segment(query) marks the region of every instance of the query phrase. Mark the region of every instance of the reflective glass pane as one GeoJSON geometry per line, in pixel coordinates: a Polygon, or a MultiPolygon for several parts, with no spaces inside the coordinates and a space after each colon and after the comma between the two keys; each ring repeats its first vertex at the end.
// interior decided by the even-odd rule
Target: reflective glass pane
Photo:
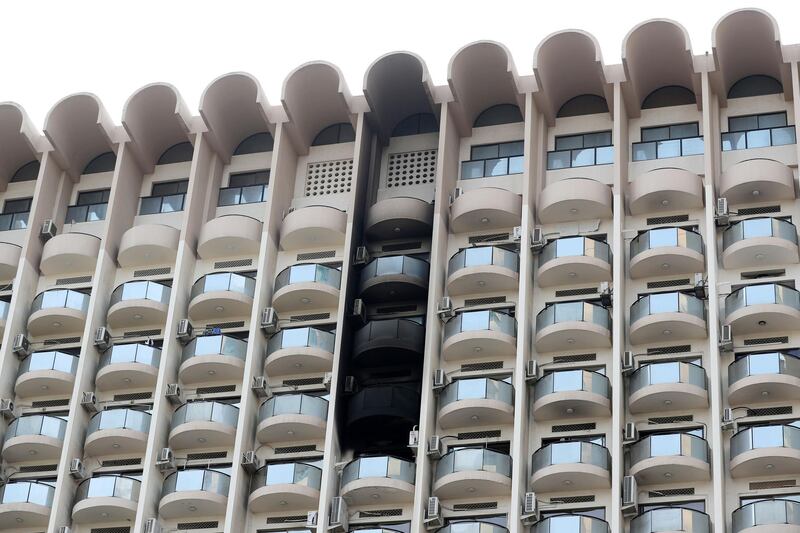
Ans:
{"type": "Polygon", "coordinates": [[[671,434],[669,435],[652,435],[650,438],[650,454],[655,457],[662,456],[680,455],[681,451],[680,434],[671,434]]]}
{"type": "Polygon", "coordinates": [[[367,457],[360,459],[359,476],[360,478],[369,477],[385,477],[387,473],[388,463],[388,457],[367,457]]]}
{"type": "Polygon", "coordinates": [[[282,339],[281,346],[286,347],[297,347],[306,346],[308,343],[309,328],[298,328],[294,329],[289,329],[281,331],[282,339]]]}
{"type": "Polygon", "coordinates": [[[681,144],[680,140],[669,140],[667,141],[661,141],[657,143],[658,158],[664,158],[679,157],[681,154],[681,144]]]}
{"type": "Polygon", "coordinates": [[[514,142],[504,143],[499,146],[499,156],[502,157],[519,156],[523,155],[524,149],[524,143],[525,142],[521,141],[514,142]]]}
{"type": "Polygon", "coordinates": [[[769,147],[771,144],[770,130],[755,130],[753,131],[748,131],[746,134],[747,144],[747,148],[769,147]]]}
{"type": "Polygon", "coordinates": [[[611,145],[611,132],[606,131],[604,132],[600,132],[585,134],[583,146],[586,148],[593,147],[598,147],[611,145]]]}
{"type": "Polygon", "coordinates": [[[524,172],[524,156],[513,156],[508,159],[508,174],[519,174],[524,172]]]}
{"type": "Polygon", "coordinates": [[[578,150],[572,150],[572,166],[575,167],[586,166],[590,166],[595,164],[595,149],[582,149],[578,150]]]}
{"type": "Polygon", "coordinates": [[[465,266],[473,266],[490,265],[492,264],[493,248],[489,247],[479,247],[477,248],[469,248],[464,250],[465,266]]]}
{"type": "Polygon", "coordinates": [[[758,126],[756,127],[763,129],[767,128],[782,127],[787,125],[787,117],[786,113],[780,112],[782,113],[775,113],[759,115],[758,117],[758,126]]]}
{"type": "Polygon", "coordinates": [[[576,370],[574,371],[562,371],[553,373],[553,392],[570,391],[578,391],[583,389],[583,370],[576,370]]]}
{"type": "Polygon", "coordinates": [[[462,172],[461,179],[467,179],[480,178],[484,176],[484,160],[479,160],[477,161],[468,161],[462,162],[462,172]]]}
{"type": "Polygon", "coordinates": [[[139,214],[142,215],[155,214],[160,212],[161,206],[161,197],[141,197],[141,202],[139,214]]]}
{"type": "Polygon", "coordinates": [[[161,213],[177,212],[183,210],[184,194],[178,194],[174,195],[166,196],[162,198],[161,209],[161,213]]]}
{"type": "Polygon", "coordinates": [[[556,257],[580,256],[584,255],[584,237],[569,237],[556,240],[556,257]]]}
{"type": "Polygon", "coordinates": [[[775,286],[770,284],[766,285],[755,285],[744,287],[746,301],[746,305],[755,305],[760,304],[775,303],[775,286]]]}
{"type": "Polygon", "coordinates": [[[491,159],[485,161],[485,174],[488,176],[493,176],[508,175],[508,161],[505,157],[500,159],[491,159]]]}
{"type": "Polygon", "coordinates": [[[703,138],[697,137],[693,137],[681,140],[682,146],[682,156],[696,155],[704,154],[704,142],[703,138]]]}
{"type": "Polygon", "coordinates": [[[568,151],[562,151],[558,152],[549,152],[547,155],[547,169],[550,170],[566,168],[569,168],[571,163],[571,153],[568,151]]]}
{"type": "Polygon", "coordinates": [[[462,331],[484,330],[488,328],[489,322],[489,311],[475,311],[473,312],[466,312],[461,314],[461,327],[462,331]]]}
{"type": "Polygon", "coordinates": [[[583,135],[577,135],[575,136],[569,136],[557,137],[555,140],[555,150],[559,151],[583,148],[583,135]]]}
{"type": "Polygon", "coordinates": [[[796,134],[794,126],[790,126],[788,127],[771,129],[772,139],[772,145],[776,146],[794,144],[796,143],[796,134]]]}
{"type": "Polygon", "coordinates": [[[663,228],[661,229],[655,229],[648,231],[649,244],[651,248],[666,246],[678,246],[678,230],[675,228],[663,228]]]}
{"type": "Polygon", "coordinates": [[[747,356],[747,362],[750,375],[767,374],[776,374],[780,372],[780,354],[754,354],[747,356]]]}
{"type": "Polygon", "coordinates": [[[647,365],[647,369],[649,370],[650,380],[649,379],[650,384],[679,383],[680,381],[680,365],[676,362],[671,362],[667,363],[658,363],[647,365]]]}
{"type": "Polygon", "coordinates": [[[633,152],[632,157],[633,161],[638,161],[651,160],[656,159],[657,155],[656,150],[656,143],[652,142],[646,143],[635,143],[632,148],[633,148],[633,152]]]}
{"type": "Polygon", "coordinates": [[[759,218],[757,219],[751,219],[743,221],[741,223],[743,238],[747,238],[772,236],[772,219],[766,218],[759,218]]]}
{"type": "Polygon", "coordinates": [[[729,118],[729,131],[741,131],[757,129],[759,127],[758,122],[758,116],[744,116],[742,117],[733,117],[729,118]]]}
{"type": "Polygon", "coordinates": [[[685,124],[673,125],[669,127],[670,131],[670,138],[674,139],[690,137],[694,137],[699,135],[699,123],[691,123],[685,124]]]}
{"type": "Polygon", "coordinates": [[[104,220],[106,216],[107,204],[103,203],[104,204],[97,204],[88,206],[87,216],[87,221],[97,221],[104,220]]]}
{"type": "Polygon", "coordinates": [[[242,204],[251,203],[258,203],[264,201],[263,194],[266,188],[262,185],[254,185],[242,189],[241,202],[242,204]]]}
{"type": "Polygon", "coordinates": [[[665,140],[670,139],[670,126],[663,126],[665,127],[643,128],[641,131],[641,140],[644,142],[665,140]]]}
{"type": "Polygon", "coordinates": [[[584,302],[568,302],[566,303],[560,303],[555,305],[555,322],[576,321],[583,321],[583,310],[584,302]]]}
{"type": "Polygon", "coordinates": [[[599,165],[609,164],[613,164],[613,159],[614,155],[613,146],[609,146],[605,147],[598,147],[596,150],[596,164],[599,165]]]}
{"type": "Polygon", "coordinates": [[[272,464],[267,467],[266,480],[266,485],[283,484],[289,484],[293,482],[294,478],[295,464],[272,464]]]}
{"type": "Polygon", "coordinates": [[[458,390],[458,399],[462,400],[465,399],[480,399],[486,397],[487,380],[480,378],[478,379],[462,379],[457,382],[458,390]]]}
{"type": "Polygon", "coordinates": [[[735,132],[731,133],[722,133],[722,147],[723,151],[738,150],[747,148],[746,137],[745,132],[735,132]]]}
{"type": "Polygon", "coordinates": [[[783,446],[783,434],[784,430],[783,426],[764,426],[760,427],[755,427],[751,429],[752,441],[753,448],[778,447],[783,446]]]}
{"type": "Polygon", "coordinates": [[[499,156],[499,146],[495,144],[493,145],[473,146],[471,149],[471,160],[485,159],[496,158],[499,156]]]}
{"type": "Polygon", "coordinates": [[[229,188],[225,189],[220,189],[219,194],[218,206],[222,206],[237,205],[240,203],[240,195],[242,190],[239,188],[229,188]]]}
{"type": "Polygon", "coordinates": [[[649,296],[649,308],[651,314],[663,312],[676,312],[679,308],[679,293],[667,293],[665,294],[653,294],[649,296]]]}

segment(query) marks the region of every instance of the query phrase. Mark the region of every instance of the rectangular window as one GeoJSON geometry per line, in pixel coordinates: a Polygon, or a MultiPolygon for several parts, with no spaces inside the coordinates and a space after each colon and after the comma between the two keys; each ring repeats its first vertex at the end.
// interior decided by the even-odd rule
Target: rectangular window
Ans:
{"type": "Polygon", "coordinates": [[[4,205],[2,214],[0,214],[0,231],[4,231],[18,229],[23,229],[27,228],[28,218],[31,206],[32,198],[20,198],[7,200],[4,205]]]}
{"type": "Polygon", "coordinates": [[[731,117],[728,118],[728,133],[722,133],[722,150],[727,151],[785,145],[796,143],[796,136],[795,127],[788,124],[786,112],[731,117]]]}
{"type": "Polygon", "coordinates": [[[98,190],[78,192],[76,204],[68,207],[65,219],[65,223],[69,224],[104,220],[106,215],[107,205],[110,195],[110,189],[102,189],[98,190]]]}
{"type": "Polygon", "coordinates": [[[219,190],[218,206],[224,206],[265,202],[270,173],[267,169],[262,171],[258,171],[234,174],[230,176],[228,187],[219,190]]]}
{"type": "Polygon", "coordinates": [[[462,162],[461,179],[470,179],[524,173],[524,141],[513,141],[504,143],[485,145],[471,146],[471,160],[462,162]]]}
{"type": "Polygon", "coordinates": [[[547,153],[547,170],[611,164],[613,162],[613,156],[612,135],[611,131],[602,131],[573,135],[555,137],[555,150],[547,153]]]}
{"type": "Polygon", "coordinates": [[[687,123],[645,128],[641,129],[641,142],[632,144],[632,161],[639,161],[677,157],[702,154],[704,150],[703,145],[703,137],[699,135],[699,123],[687,123]]]}
{"type": "Polygon", "coordinates": [[[188,179],[183,180],[154,183],[151,190],[151,196],[141,198],[139,214],[143,215],[163,213],[178,212],[183,210],[185,197],[188,187],[188,179]]]}

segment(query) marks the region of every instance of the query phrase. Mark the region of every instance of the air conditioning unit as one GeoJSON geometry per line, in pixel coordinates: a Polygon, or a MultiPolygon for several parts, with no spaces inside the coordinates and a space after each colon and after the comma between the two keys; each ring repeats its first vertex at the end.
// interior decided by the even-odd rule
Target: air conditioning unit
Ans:
{"type": "Polygon", "coordinates": [[[82,462],[79,458],[74,458],[70,461],[69,472],[70,476],[74,479],[79,480],[83,480],[86,476],[86,472],[85,467],[82,462]]]}
{"type": "Polygon", "coordinates": [[[262,311],[260,321],[260,327],[267,335],[273,335],[279,331],[278,318],[277,312],[271,307],[267,307],[262,311]]]}
{"type": "Polygon", "coordinates": [[[732,352],[734,348],[733,341],[732,325],[723,325],[720,330],[719,344],[719,350],[722,352],[732,352]]]}
{"type": "Polygon", "coordinates": [[[535,382],[538,378],[538,365],[536,360],[531,359],[527,361],[525,369],[525,376],[526,382],[531,383],[535,382]]]}
{"type": "Polygon", "coordinates": [[[524,496],[522,507],[522,521],[524,525],[529,526],[539,521],[539,507],[535,492],[526,492],[524,496]]]}
{"type": "Polygon", "coordinates": [[[360,246],[355,249],[353,264],[356,265],[364,265],[370,261],[370,256],[368,251],[365,246],[360,246]]]}
{"type": "Polygon", "coordinates": [[[627,374],[633,372],[635,369],[635,362],[634,355],[632,351],[624,351],[622,358],[621,367],[623,374],[627,374]]]}
{"type": "Polygon", "coordinates": [[[363,300],[359,299],[354,299],[353,304],[351,315],[351,318],[356,321],[362,324],[366,324],[366,306],[363,300]]]}
{"type": "Polygon", "coordinates": [[[440,502],[438,497],[433,496],[428,498],[425,514],[424,523],[426,530],[432,530],[440,528],[444,526],[444,522],[441,510],[440,502]]]}
{"type": "Polygon", "coordinates": [[[260,466],[260,460],[256,455],[255,451],[246,451],[242,453],[241,461],[241,465],[246,472],[251,475],[257,471],[260,466]]]}
{"type": "Polygon", "coordinates": [[[20,359],[27,357],[30,353],[30,344],[27,338],[24,334],[16,334],[13,339],[12,348],[13,353],[20,359]]]}
{"type": "Polygon", "coordinates": [[[434,435],[429,438],[427,445],[427,456],[432,459],[440,459],[444,454],[444,445],[442,440],[438,435],[434,435]]]}
{"type": "Polygon", "coordinates": [[[105,351],[111,347],[111,337],[109,332],[107,328],[102,326],[97,328],[94,335],[93,344],[96,347],[101,351],[105,351]]]}
{"type": "Polygon", "coordinates": [[[342,497],[334,497],[331,502],[328,530],[340,533],[344,533],[349,529],[348,516],[348,511],[346,503],[342,497]]]}
{"type": "Polygon", "coordinates": [[[513,227],[511,232],[510,237],[512,241],[517,242],[521,241],[523,231],[521,226],[516,226],[514,227],[513,227]]]}
{"type": "Polygon", "coordinates": [[[463,194],[463,189],[457,186],[449,196],[449,204],[452,205],[457,198],[463,194]]]}
{"type": "Polygon", "coordinates": [[[167,389],[165,395],[166,399],[173,405],[180,405],[183,403],[182,390],[178,383],[171,383],[167,385],[167,389]]]}
{"type": "Polygon", "coordinates": [[[720,227],[724,226],[728,226],[730,221],[730,215],[728,203],[727,198],[721,197],[718,198],[716,203],[715,218],[715,224],[720,227]]]}
{"type": "Polygon", "coordinates": [[[447,297],[443,297],[437,305],[437,314],[442,321],[446,322],[455,316],[455,312],[451,298],[447,297]]]}
{"type": "Polygon", "coordinates": [[[156,466],[160,472],[164,473],[172,471],[176,469],[174,454],[172,450],[168,447],[165,447],[160,450],[156,460],[156,466]]]}
{"type": "Polygon", "coordinates": [[[13,400],[5,398],[0,399],[0,414],[3,418],[7,420],[11,420],[15,418],[14,413],[15,406],[13,400]]]}
{"type": "Polygon", "coordinates": [[[623,444],[631,444],[639,440],[638,431],[634,423],[626,423],[624,427],[623,436],[623,444]]]}
{"type": "Polygon", "coordinates": [[[696,297],[700,299],[707,299],[706,282],[702,273],[695,273],[694,280],[694,292],[696,297]]]}
{"type": "Polygon", "coordinates": [[[344,380],[343,391],[346,394],[354,394],[357,390],[357,384],[355,376],[345,376],[344,380]]]}
{"type": "Polygon", "coordinates": [[[531,249],[534,254],[539,254],[547,243],[547,240],[544,236],[543,232],[541,228],[534,228],[532,233],[531,242],[531,249]]]}
{"type": "Polygon", "coordinates": [[[433,378],[432,382],[433,392],[437,395],[448,383],[448,379],[446,373],[444,369],[436,369],[433,374],[433,378]]]}
{"type": "Polygon", "coordinates": [[[98,403],[97,398],[94,392],[88,391],[84,391],[81,395],[81,399],[80,403],[83,408],[89,413],[98,413],[101,409],[98,403]]]}
{"type": "Polygon", "coordinates": [[[46,242],[48,241],[57,235],[58,229],[55,223],[52,220],[48,219],[43,222],[41,227],[39,236],[42,242],[46,242]]]}
{"type": "Polygon", "coordinates": [[[307,513],[306,526],[308,528],[315,528],[318,524],[318,511],[310,511],[307,513]]]}
{"type": "Polygon", "coordinates": [[[258,398],[265,399],[272,397],[272,393],[268,384],[266,376],[254,376],[251,385],[251,389],[258,398]]]}
{"type": "Polygon", "coordinates": [[[613,291],[610,282],[602,282],[599,287],[600,298],[600,302],[603,307],[612,307],[612,297],[613,291]]]}
{"type": "Polygon", "coordinates": [[[188,319],[181,319],[178,323],[176,335],[177,340],[183,345],[187,344],[192,338],[193,327],[188,319]]]}
{"type": "Polygon", "coordinates": [[[156,518],[149,518],[144,522],[142,533],[161,533],[162,529],[160,524],[156,518]]]}
{"type": "Polygon", "coordinates": [[[331,391],[332,382],[333,374],[330,372],[326,372],[323,377],[323,381],[322,384],[326,391],[330,393],[331,391]]]}
{"type": "Polygon", "coordinates": [[[736,424],[735,419],[733,413],[733,409],[729,408],[724,408],[723,411],[721,424],[721,428],[723,431],[732,430],[736,430],[736,424]]]}
{"type": "Polygon", "coordinates": [[[408,446],[411,450],[415,457],[418,451],[419,445],[419,431],[416,429],[413,429],[409,431],[408,446]]]}
{"type": "Polygon", "coordinates": [[[622,504],[621,509],[624,516],[629,518],[638,515],[638,502],[637,485],[634,477],[629,475],[623,477],[622,490],[622,504]]]}

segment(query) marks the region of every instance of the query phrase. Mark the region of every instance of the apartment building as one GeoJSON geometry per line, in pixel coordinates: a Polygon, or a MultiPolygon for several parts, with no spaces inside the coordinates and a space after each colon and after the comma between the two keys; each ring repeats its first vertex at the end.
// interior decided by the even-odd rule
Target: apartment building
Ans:
{"type": "Polygon", "coordinates": [[[782,44],[774,17],[748,8],[725,15],[712,30],[713,50],[695,54],[686,31],[677,22],[651,19],[633,28],[622,41],[622,64],[605,65],[595,38],[575,29],[551,34],[534,49],[531,76],[520,76],[505,46],[482,40],[454,53],[443,86],[434,86],[422,58],[405,51],[383,55],[367,69],[360,95],[353,95],[336,66],[321,61],[302,65],[285,77],[280,104],[269,104],[257,80],[244,72],[224,75],[208,84],[195,115],[171,84],[153,83],[130,95],[118,124],[92,93],[71,94],[51,107],[40,133],[18,104],[0,103],[0,427],[0,529],[22,533],[324,533],[506,533],[800,533],[800,277],[797,125],[800,99],[800,44],[782,44]]]}

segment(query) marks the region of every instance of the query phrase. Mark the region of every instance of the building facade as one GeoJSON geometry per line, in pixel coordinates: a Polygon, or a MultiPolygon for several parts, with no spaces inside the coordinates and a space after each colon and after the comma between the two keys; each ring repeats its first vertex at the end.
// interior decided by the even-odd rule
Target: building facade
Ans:
{"type": "Polygon", "coordinates": [[[337,67],[321,61],[302,65],[287,76],[279,105],[269,104],[257,80],[243,72],[221,76],[208,86],[194,115],[172,85],[148,84],[129,97],[118,125],[93,94],[68,95],[50,110],[40,133],[16,103],[0,104],[1,453],[0,528],[21,533],[293,532],[592,533],[799,533],[800,529],[800,303],[797,219],[800,45],[781,43],[775,19],[758,9],[726,14],[713,29],[711,52],[694,54],[685,29],[670,20],[649,20],[632,29],[622,43],[622,65],[605,65],[595,38],[581,30],[552,33],[534,51],[532,76],[519,76],[507,48],[495,42],[472,42],[451,57],[445,86],[433,86],[422,58],[402,51],[378,58],[365,73],[362,95],[352,96],[337,67]]]}

